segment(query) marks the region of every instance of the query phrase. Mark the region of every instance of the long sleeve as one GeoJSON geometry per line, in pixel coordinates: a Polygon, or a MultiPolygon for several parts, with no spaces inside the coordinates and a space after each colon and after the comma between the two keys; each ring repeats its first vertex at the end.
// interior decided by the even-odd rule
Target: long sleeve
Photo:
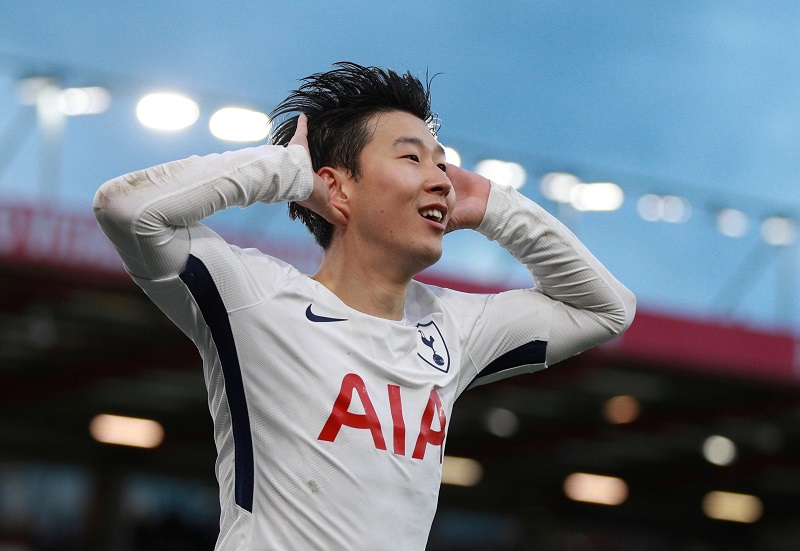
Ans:
{"type": "Polygon", "coordinates": [[[615,337],[627,329],[633,321],[636,303],[634,295],[609,272],[564,225],[538,205],[513,189],[492,184],[486,215],[477,230],[506,249],[531,271],[537,291],[552,300],[552,318],[547,346],[547,365],[552,364],[615,337]]]}
{"type": "Polygon", "coordinates": [[[111,180],[102,185],[94,198],[94,213],[101,227],[117,249],[127,270],[140,279],[156,280],[175,276],[183,270],[190,251],[190,227],[214,213],[234,205],[244,207],[257,202],[269,203],[307,199],[313,187],[313,176],[308,154],[301,146],[262,146],[175,161],[127,174],[111,180]]]}

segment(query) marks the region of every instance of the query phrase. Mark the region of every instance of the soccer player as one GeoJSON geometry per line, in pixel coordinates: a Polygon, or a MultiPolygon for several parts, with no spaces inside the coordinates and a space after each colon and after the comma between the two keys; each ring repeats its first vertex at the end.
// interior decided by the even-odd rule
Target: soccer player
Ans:
{"type": "Polygon", "coordinates": [[[195,342],[202,356],[218,456],[216,471],[220,489],[221,517],[217,550],[423,550],[435,512],[449,420],[455,399],[469,387],[545,367],[619,335],[632,323],[636,300],[563,225],[522,194],[446,162],[444,150],[435,137],[428,82],[389,70],[340,62],[329,72],[309,76],[274,112],[285,117],[272,136],[273,144],[172,162],[112,179],[98,190],[93,207],[99,223],[118,250],[129,273],[159,307],[195,342]],[[325,252],[316,274],[306,275],[279,259],[229,244],[199,221],[222,208],[290,201],[290,214],[306,223],[325,252]],[[419,283],[412,278],[440,258],[444,233],[472,228],[506,249],[530,270],[536,287],[493,294],[469,294],[419,283]]]}

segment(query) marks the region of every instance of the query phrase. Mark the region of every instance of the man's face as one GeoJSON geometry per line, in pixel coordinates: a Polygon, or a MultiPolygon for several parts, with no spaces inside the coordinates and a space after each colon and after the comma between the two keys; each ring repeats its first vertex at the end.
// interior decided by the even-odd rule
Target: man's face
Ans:
{"type": "Polygon", "coordinates": [[[455,204],[455,193],[445,172],[446,164],[444,150],[431,133],[425,122],[406,112],[395,111],[374,116],[367,123],[375,132],[361,153],[361,177],[352,187],[351,216],[348,231],[353,230],[358,240],[365,245],[367,254],[373,253],[379,258],[389,258],[402,270],[408,270],[414,275],[437,261],[442,254],[442,239],[449,216],[455,204]]]}

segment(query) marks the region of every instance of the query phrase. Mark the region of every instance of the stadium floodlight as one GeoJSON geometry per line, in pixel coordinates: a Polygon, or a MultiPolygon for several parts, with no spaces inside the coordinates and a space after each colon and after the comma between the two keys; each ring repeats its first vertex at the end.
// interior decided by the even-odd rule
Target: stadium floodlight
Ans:
{"type": "Polygon", "coordinates": [[[236,107],[226,107],[215,112],[209,120],[209,130],[215,137],[222,140],[240,142],[255,142],[263,140],[269,135],[272,125],[268,116],[262,112],[236,107]]]}
{"type": "Polygon", "coordinates": [[[499,437],[507,438],[512,436],[517,432],[520,423],[519,418],[513,411],[503,408],[493,408],[487,412],[484,422],[487,430],[492,434],[499,437]]]}
{"type": "Polygon", "coordinates": [[[458,151],[451,147],[444,146],[446,162],[453,165],[457,166],[461,166],[462,159],[458,151]]]}
{"type": "Polygon", "coordinates": [[[691,205],[689,201],[683,197],[672,195],[661,196],[654,194],[647,194],[640,197],[637,203],[637,210],[641,218],[647,221],[654,222],[659,221],[677,224],[687,222],[691,216],[691,205]]]}
{"type": "Polygon", "coordinates": [[[624,480],[616,477],[577,472],[571,474],[565,479],[563,487],[566,496],[574,501],[608,505],[619,505],[627,499],[629,491],[627,484],[624,480]]]}
{"type": "Polygon", "coordinates": [[[730,208],[725,208],[718,212],[716,218],[716,225],[720,233],[728,237],[739,238],[744,236],[747,232],[749,228],[749,220],[747,215],[743,212],[739,210],[730,208]]]}
{"type": "Polygon", "coordinates": [[[764,219],[761,225],[761,234],[764,241],[770,245],[777,246],[788,246],[794,243],[796,235],[795,224],[791,219],[784,217],[775,216],[764,219]]]}
{"type": "Polygon", "coordinates": [[[603,415],[607,422],[618,425],[631,423],[639,417],[640,411],[640,406],[639,402],[635,397],[628,395],[617,395],[606,401],[603,407],[603,415]]]}
{"type": "Polygon", "coordinates": [[[723,436],[717,435],[712,435],[705,440],[702,447],[703,456],[710,463],[720,466],[727,466],[731,464],[735,461],[737,454],[737,447],[733,441],[723,436]]]}
{"type": "Polygon", "coordinates": [[[476,164],[475,172],[501,185],[509,186],[515,189],[519,189],[524,186],[526,178],[526,170],[519,164],[514,162],[504,161],[496,159],[485,159],[476,164]]]}
{"type": "Polygon", "coordinates": [[[474,486],[479,483],[483,475],[483,467],[479,462],[473,459],[446,455],[443,457],[442,470],[442,476],[441,483],[462,486],[474,486]]]}
{"type": "Polygon", "coordinates": [[[691,213],[691,206],[687,199],[679,196],[667,195],[662,198],[662,220],[669,223],[682,223],[689,220],[691,213]]]}
{"type": "Polygon", "coordinates": [[[703,511],[709,518],[727,521],[745,523],[753,523],[759,520],[763,513],[763,502],[757,497],[752,495],[718,491],[711,491],[706,494],[702,502],[702,507],[703,511]]]}
{"type": "Polygon", "coordinates": [[[137,105],[136,113],[139,120],[146,127],[158,130],[172,131],[186,128],[194,124],[199,117],[199,108],[197,103],[188,97],[174,93],[152,93],[142,98],[137,105]]]}
{"type": "Polygon", "coordinates": [[[59,110],[65,115],[72,116],[98,114],[105,112],[111,104],[111,96],[108,90],[102,87],[95,86],[93,87],[69,88],[60,91],[57,100],[59,110]]]}
{"type": "Polygon", "coordinates": [[[551,172],[542,176],[540,180],[540,190],[543,196],[546,198],[559,203],[569,203],[571,200],[572,192],[575,187],[582,183],[575,175],[562,172],[551,172]]]}
{"type": "Polygon", "coordinates": [[[32,106],[36,106],[43,93],[58,88],[56,81],[53,77],[43,76],[32,76],[21,79],[16,86],[16,92],[19,103],[23,105],[32,106]]]}
{"type": "Polygon", "coordinates": [[[641,196],[637,202],[637,211],[642,219],[649,222],[659,221],[661,216],[661,199],[658,195],[652,194],[646,194],[641,196]]]}
{"type": "Polygon", "coordinates": [[[159,446],[164,438],[164,430],[160,423],[153,420],[106,414],[100,414],[93,418],[90,424],[90,433],[95,440],[104,443],[136,447],[145,448],[154,448],[159,446]]]}
{"type": "Polygon", "coordinates": [[[611,211],[618,210],[622,205],[624,201],[624,192],[617,184],[611,183],[587,183],[577,185],[572,187],[570,195],[570,202],[575,209],[581,211],[611,211]]]}

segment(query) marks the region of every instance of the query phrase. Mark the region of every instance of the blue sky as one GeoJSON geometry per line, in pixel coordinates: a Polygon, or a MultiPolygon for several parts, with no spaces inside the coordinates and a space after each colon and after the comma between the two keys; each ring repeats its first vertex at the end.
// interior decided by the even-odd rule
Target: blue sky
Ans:
{"type": "MultiPolygon", "coordinates": [[[[800,3],[789,1],[533,1],[279,2],[263,1],[123,3],[75,0],[69,3],[0,1],[0,136],[9,137],[0,146],[0,201],[55,201],[69,208],[88,210],[94,190],[105,180],[121,173],[177,158],[240,147],[211,137],[204,122],[215,109],[231,103],[269,112],[301,78],[343,59],[434,74],[433,102],[443,121],[440,140],[460,150],[467,169],[487,156],[520,162],[529,173],[525,193],[562,218],[612,271],[636,292],[642,307],[759,326],[800,328],[797,245],[779,249],[762,243],[758,230],[759,219],[776,214],[800,217],[798,158],[800,151],[800,3]],[[105,85],[114,94],[111,109],[103,115],[68,119],[58,180],[43,188],[39,174],[39,142],[31,109],[17,106],[13,89],[18,78],[36,74],[56,75],[64,86],[105,85]],[[614,181],[624,188],[626,200],[621,210],[610,213],[572,213],[541,197],[537,179],[549,171],[570,171],[586,181],[614,181]],[[135,103],[142,94],[157,89],[179,90],[193,96],[201,106],[201,120],[193,127],[172,135],[145,130],[135,119],[135,103]],[[637,215],[636,200],[645,193],[682,195],[692,203],[692,216],[685,224],[647,223],[637,215]],[[751,216],[751,231],[739,240],[722,236],[714,226],[714,212],[729,205],[751,216]]],[[[527,274],[503,252],[477,235],[447,236],[447,253],[436,270],[460,276],[471,274],[497,284],[527,285],[527,274]]],[[[214,223],[311,246],[302,228],[287,221],[282,206],[226,214],[214,223]]]]}

